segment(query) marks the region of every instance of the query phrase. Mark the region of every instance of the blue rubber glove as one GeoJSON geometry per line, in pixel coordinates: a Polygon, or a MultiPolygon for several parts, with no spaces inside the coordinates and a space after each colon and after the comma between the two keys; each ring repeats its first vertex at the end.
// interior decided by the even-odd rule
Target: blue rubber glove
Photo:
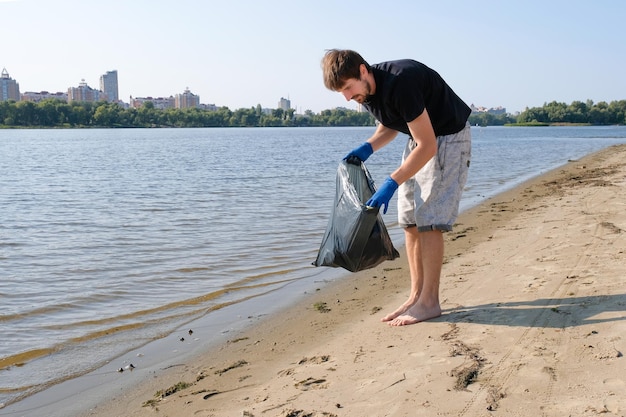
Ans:
{"type": "Polygon", "coordinates": [[[372,146],[369,142],[366,142],[354,149],[343,158],[346,162],[353,164],[358,165],[362,162],[366,161],[374,152],[372,146]]]}
{"type": "Polygon", "coordinates": [[[389,202],[395,192],[398,188],[398,183],[389,176],[382,185],[366,203],[366,206],[373,207],[384,207],[383,213],[386,214],[389,202]]]}

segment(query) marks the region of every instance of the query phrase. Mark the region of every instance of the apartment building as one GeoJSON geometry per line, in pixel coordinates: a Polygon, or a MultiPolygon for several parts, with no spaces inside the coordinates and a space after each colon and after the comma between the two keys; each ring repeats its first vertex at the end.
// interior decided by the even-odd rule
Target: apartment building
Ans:
{"type": "Polygon", "coordinates": [[[139,97],[133,98],[131,95],[130,102],[130,107],[136,108],[140,108],[147,102],[151,102],[154,108],[163,110],[170,109],[175,107],[175,99],[173,96],[167,97],[155,97],[157,98],[149,97],[139,97]]]}
{"type": "Polygon", "coordinates": [[[278,108],[286,111],[290,109],[291,109],[291,101],[288,99],[281,97],[280,101],[278,103],[278,108]]]}
{"type": "Polygon", "coordinates": [[[190,108],[196,108],[200,106],[200,97],[190,92],[188,86],[182,94],[176,94],[175,99],[175,107],[179,109],[190,108]]]}
{"type": "Polygon", "coordinates": [[[59,101],[68,102],[68,97],[67,93],[60,92],[52,93],[45,91],[39,92],[25,92],[21,94],[21,101],[39,102],[43,100],[50,99],[61,100],[59,101]]]}
{"type": "Polygon", "coordinates": [[[84,79],[83,79],[79,85],[79,87],[70,87],[67,94],[69,103],[76,101],[77,102],[97,102],[102,100],[106,101],[107,99],[106,94],[98,90],[96,90],[88,86],[84,79]]]}
{"type": "Polygon", "coordinates": [[[0,101],[6,101],[11,100],[20,101],[20,96],[19,85],[16,80],[13,80],[9,75],[8,71],[4,67],[0,76],[0,101]]]}
{"type": "Polygon", "coordinates": [[[100,77],[100,91],[106,94],[107,98],[109,102],[119,102],[118,76],[117,70],[112,71],[108,71],[100,77]]]}

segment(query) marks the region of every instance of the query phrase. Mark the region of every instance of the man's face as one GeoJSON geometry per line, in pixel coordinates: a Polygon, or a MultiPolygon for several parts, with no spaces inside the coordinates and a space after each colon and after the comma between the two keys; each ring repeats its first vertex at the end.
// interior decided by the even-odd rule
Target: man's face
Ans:
{"type": "Polygon", "coordinates": [[[352,78],[347,80],[343,87],[338,91],[343,95],[347,101],[353,100],[356,102],[361,104],[368,101],[369,97],[372,92],[372,87],[368,81],[362,77],[361,79],[352,78]]]}

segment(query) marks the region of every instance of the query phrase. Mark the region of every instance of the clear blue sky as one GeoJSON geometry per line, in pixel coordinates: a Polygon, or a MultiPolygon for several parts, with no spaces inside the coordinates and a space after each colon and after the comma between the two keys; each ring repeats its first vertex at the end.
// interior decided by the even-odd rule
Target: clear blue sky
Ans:
{"type": "Polygon", "coordinates": [[[203,102],[236,109],[257,106],[275,108],[281,97],[289,98],[299,113],[308,109],[315,112],[340,106],[356,108],[337,94],[326,90],[321,80],[320,59],[327,48],[347,48],[359,51],[370,63],[410,57],[435,68],[467,103],[488,107],[505,106],[510,113],[555,100],[568,103],[577,100],[609,101],[626,99],[626,2],[605,0],[441,1],[320,0],[314,1],[172,0],[109,0],[105,2],[86,0],[0,0],[0,63],[20,85],[20,91],[64,91],[84,80],[92,87],[99,88],[99,76],[110,70],[118,70],[120,97],[128,103],[129,97],[168,96],[183,92],[187,86],[203,102]]]}

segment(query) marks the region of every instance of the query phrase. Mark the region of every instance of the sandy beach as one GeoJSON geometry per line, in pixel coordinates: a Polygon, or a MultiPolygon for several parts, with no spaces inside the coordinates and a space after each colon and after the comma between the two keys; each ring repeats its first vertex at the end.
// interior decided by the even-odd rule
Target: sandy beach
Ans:
{"type": "Polygon", "coordinates": [[[197,359],[152,375],[132,390],[122,391],[82,415],[87,416],[265,417],[378,416],[626,416],[626,185],[626,145],[618,145],[570,163],[489,200],[461,215],[453,232],[446,234],[446,253],[441,284],[442,317],[407,327],[390,327],[379,320],[406,300],[409,284],[404,248],[398,248],[402,257],[319,289],[289,310],[267,318],[197,359]]]}

